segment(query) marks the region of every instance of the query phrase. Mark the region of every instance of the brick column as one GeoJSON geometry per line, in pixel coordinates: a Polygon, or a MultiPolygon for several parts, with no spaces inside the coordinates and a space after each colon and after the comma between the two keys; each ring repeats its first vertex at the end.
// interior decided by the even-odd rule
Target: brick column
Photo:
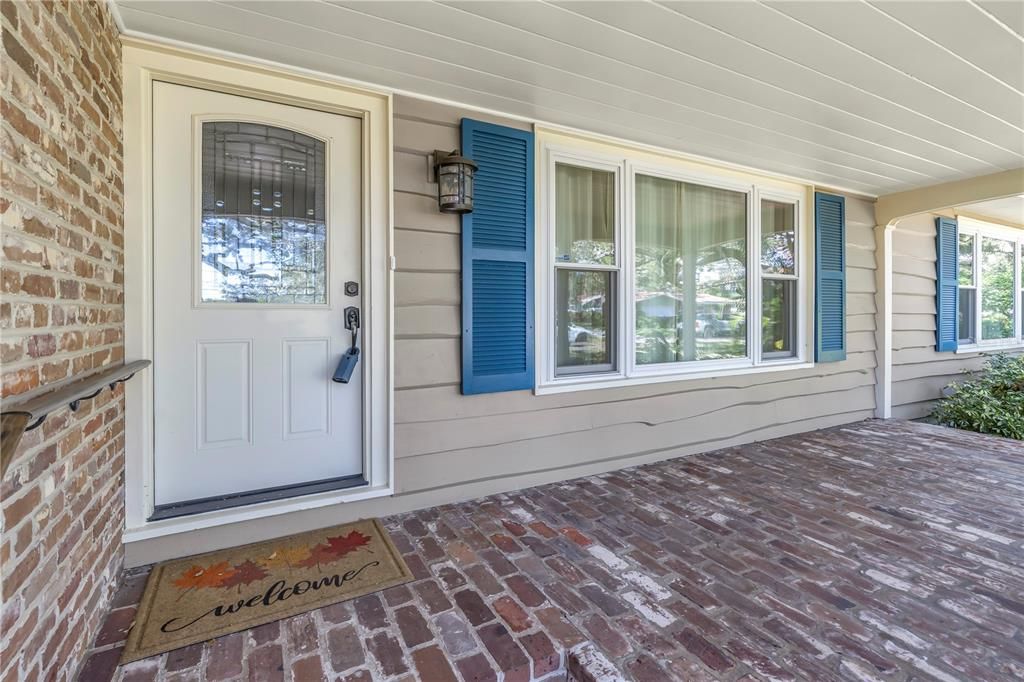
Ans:
{"type": "MultiPolygon", "coordinates": [[[[0,286],[0,352],[3,400],[40,392],[123,359],[123,263],[121,51],[116,26],[104,2],[14,2],[0,1],[3,55],[0,139],[2,154],[2,282],[0,286]]],[[[0,486],[0,580],[3,586],[0,619],[0,681],[72,678],[107,606],[122,563],[124,463],[123,393],[120,387],[84,404],[76,414],[65,408],[50,415],[41,428],[26,434],[0,486]]]]}

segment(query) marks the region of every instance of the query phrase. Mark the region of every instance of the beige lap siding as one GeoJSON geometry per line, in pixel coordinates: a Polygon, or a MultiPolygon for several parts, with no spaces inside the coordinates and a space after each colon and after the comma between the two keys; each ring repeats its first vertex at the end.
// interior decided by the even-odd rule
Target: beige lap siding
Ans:
{"type": "MultiPolygon", "coordinates": [[[[120,46],[115,25],[104,2],[4,2],[0,3],[2,26],[2,195],[3,255],[0,318],[3,400],[7,401],[49,388],[123,359],[123,264],[120,46]]],[[[123,393],[120,387],[84,404],[77,413],[59,409],[38,429],[26,434],[0,486],[2,537],[0,541],[0,653],[0,680],[72,680],[84,649],[94,640],[122,562],[124,442],[123,393]]]]}
{"type": "Polygon", "coordinates": [[[983,365],[984,357],[977,353],[940,353],[935,350],[935,263],[936,257],[935,234],[935,214],[920,214],[903,219],[897,224],[893,237],[893,332],[892,417],[912,419],[925,416],[930,413],[944,386],[963,377],[965,371],[976,371],[983,365]]]}
{"type": "Polygon", "coordinates": [[[466,396],[460,394],[459,218],[437,213],[436,188],[427,182],[428,152],[459,147],[459,120],[464,116],[525,128],[520,124],[405,97],[396,97],[395,140],[396,358],[395,428],[397,493],[401,495],[430,490],[440,501],[549,481],[869,418],[874,410],[875,330],[873,204],[848,197],[848,360],[808,369],[541,396],[525,391],[466,396]]]}

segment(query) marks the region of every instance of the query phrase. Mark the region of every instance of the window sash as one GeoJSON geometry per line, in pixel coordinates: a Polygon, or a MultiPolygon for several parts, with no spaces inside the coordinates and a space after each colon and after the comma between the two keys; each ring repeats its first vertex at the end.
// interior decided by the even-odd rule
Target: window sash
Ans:
{"type": "MultiPolygon", "coordinates": [[[[960,234],[972,237],[974,250],[973,285],[960,285],[960,289],[973,292],[974,323],[971,335],[973,342],[961,342],[957,350],[967,352],[1024,345],[1024,281],[1022,281],[1022,259],[1024,259],[1024,230],[1006,227],[964,217],[958,218],[960,234]],[[983,321],[982,307],[983,295],[984,264],[982,260],[982,242],[985,238],[1012,242],[1014,246],[1014,279],[1013,292],[1022,294],[1010,296],[1013,303],[1013,336],[995,339],[982,339],[983,321]]],[[[962,329],[959,336],[964,336],[962,329]]]]}
{"type": "Polygon", "coordinates": [[[809,305],[813,284],[807,280],[804,245],[809,188],[797,187],[782,189],[768,181],[733,177],[727,172],[706,172],[670,162],[652,161],[643,152],[627,153],[597,144],[580,146],[542,141],[540,242],[545,250],[538,256],[545,265],[539,294],[541,303],[537,332],[544,355],[538,359],[538,389],[571,390],[578,388],[635,384],[808,365],[810,352],[808,344],[810,328],[809,305]],[[746,194],[745,323],[745,353],[744,357],[643,364],[637,363],[636,310],[636,212],[634,207],[637,174],[746,194]],[[606,270],[617,272],[615,292],[618,302],[616,313],[615,368],[600,374],[590,367],[578,374],[556,368],[555,275],[558,268],[606,270]],[[559,163],[616,171],[616,265],[584,265],[555,261],[555,165],[559,163]],[[762,280],[795,281],[795,352],[761,353],[762,280]],[[761,266],[761,199],[795,205],[794,274],[763,273],[761,266]],[[590,152],[590,147],[601,147],[601,151],[590,152]]]}
{"type": "Polygon", "coordinates": [[[549,355],[550,375],[554,380],[575,377],[604,376],[613,375],[622,370],[622,338],[623,332],[620,322],[623,290],[621,266],[623,262],[622,216],[623,212],[623,176],[620,164],[597,158],[569,154],[553,158],[545,165],[546,181],[550,187],[547,197],[548,227],[544,242],[548,247],[547,265],[544,272],[550,281],[547,297],[550,307],[541,313],[546,314],[550,332],[541,344],[534,344],[539,348],[549,348],[549,355]],[[613,201],[613,229],[614,263],[578,263],[557,259],[557,168],[559,164],[613,173],[614,178],[613,201]],[[558,357],[559,329],[556,319],[558,312],[557,274],[558,270],[602,272],[613,273],[610,294],[614,304],[610,312],[610,336],[607,340],[611,362],[591,365],[559,365],[558,357]]]}

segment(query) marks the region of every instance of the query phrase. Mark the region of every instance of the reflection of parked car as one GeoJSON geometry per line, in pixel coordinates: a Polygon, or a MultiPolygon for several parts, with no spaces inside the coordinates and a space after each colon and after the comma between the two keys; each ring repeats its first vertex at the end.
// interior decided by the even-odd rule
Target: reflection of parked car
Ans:
{"type": "Polygon", "coordinates": [[[697,334],[706,338],[710,338],[731,335],[731,326],[728,320],[721,319],[709,314],[699,314],[697,317],[697,334]]]}
{"type": "Polygon", "coordinates": [[[569,325],[567,332],[568,341],[571,345],[574,343],[581,344],[590,342],[595,339],[599,340],[604,338],[604,329],[591,329],[576,325],[569,325]]]}

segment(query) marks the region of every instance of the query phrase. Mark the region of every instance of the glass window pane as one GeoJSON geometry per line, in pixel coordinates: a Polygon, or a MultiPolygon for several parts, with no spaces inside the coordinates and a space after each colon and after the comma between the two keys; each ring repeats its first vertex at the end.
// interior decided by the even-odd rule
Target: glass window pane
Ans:
{"type": "Polygon", "coordinates": [[[207,122],[203,124],[201,258],[202,302],[296,304],[326,304],[326,278],[325,143],[297,132],[266,125],[240,122],[207,122]]]}
{"type": "Polygon", "coordinates": [[[574,370],[604,371],[614,369],[614,273],[607,271],[581,271],[558,268],[556,272],[556,366],[559,373],[568,373],[574,370]]]}
{"type": "Polygon", "coordinates": [[[765,200],[761,201],[761,261],[762,271],[767,274],[780,274],[795,275],[795,204],[765,200]]]}
{"type": "Polygon", "coordinates": [[[746,194],[646,176],[638,175],[636,179],[636,270],[635,305],[636,363],[645,364],[742,357],[746,356],[746,223],[746,194]]]}
{"type": "Polygon", "coordinates": [[[974,286],[974,236],[971,235],[959,234],[958,255],[958,281],[960,285],[967,286],[974,286]]]}
{"type": "Polygon", "coordinates": [[[763,279],[762,284],[762,356],[766,358],[795,356],[796,348],[796,325],[797,311],[796,280],[785,280],[763,279]]]}
{"type": "Polygon", "coordinates": [[[976,290],[973,288],[959,288],[958,293],[958,329],[959,341],[966,343],[975,343],[976,307],[976,290]]]}
{"type": "Polygon", "coordinates": [[[981,241],[981,299],[982,339],[986,340],[1010,338],[1014,336],[1014,305],[1016,289],[1014,278],[1015,245],[1012,241],[983,237],[981,241]]]}
{"type": "Polygon", "coordinates": [[[558,163],[556,167],[555,201],[556,205],[556,261],[586,264],[601,264],[610,265],[615,263],[615,174],[610,171],[597,170],[558,163]]]}

